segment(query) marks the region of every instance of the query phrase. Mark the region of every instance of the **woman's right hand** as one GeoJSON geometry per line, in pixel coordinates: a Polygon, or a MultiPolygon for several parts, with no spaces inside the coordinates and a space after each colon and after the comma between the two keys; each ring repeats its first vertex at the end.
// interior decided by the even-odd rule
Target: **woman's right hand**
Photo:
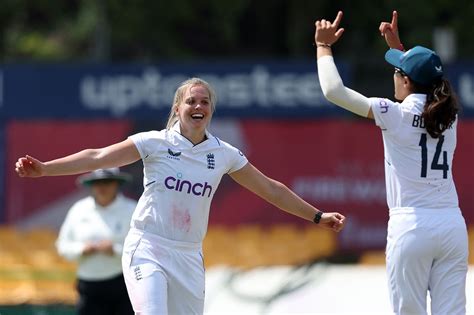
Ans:
{"type": "Polygon", "coordinates": [[[40,177],[45,175],[45,169],[44,171],[45,166],[44,163],[28,155],[24,157],[19,158],[15,165],[15,170],[17,174],[21,177],[40,177]]]}
{"type": "Polygon", "coordinates": [[[398,26],[398,15],[397,11],[393,11],[392,14],[392,21],[390,22],[381,22],[379,29],[381,36],[384,36],[386,42],[389,47],[394,49],[398,49],[404,51],[404,48],[401,42],[399,37],[398,26]]]}
{"type": "Polygon", "coordinates": [[[342,11],[339,11],[334,21],[332,22],[328,21],[324,19],[318,20],[315,23],[316,28],[315,35],[315,41],[316,45],[332,45],[341,37],[344,30],[343,28],[339,28],[340,23],[343,15],[342,11]]]}

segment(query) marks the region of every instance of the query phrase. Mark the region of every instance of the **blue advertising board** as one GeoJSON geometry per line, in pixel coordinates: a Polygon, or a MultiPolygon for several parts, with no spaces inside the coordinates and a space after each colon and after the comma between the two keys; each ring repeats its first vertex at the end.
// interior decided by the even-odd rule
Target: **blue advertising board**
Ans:
{"type": "MultiPolygon", "coordinates": [[[[274,62],[225,62],[190,64],[119,64],[114,65],[92,64],[39,64],[5,65],[0,67],[0,114],[4,119],[79,118],[121,118],[148,119],[152,117],[166,117],[171,105],[174,93],[179,83],[191,77],[198,76],[210,82],[216,90],[218,98],[216,116],[221,117],[248,118],[282,117],[286,118],[303,117],[309,118],[348,115],[345,111],[335,106],[330,106],[323,96],[318,81],[315,61],[286,62],[276,61],[274,62]]],[[[446,66],[446,74],[452,83],[463,107],[463,117],[474,117],[474,63],[457,63],[446,66]]],[[[341,62],[338,67],[345,85],[350,86],[352,79],[350,65],[341,62]]]]}
{"type": "MultiPolygon", "coordinates": [[[[228,63],[141,65],[102,65],[96,64],[74,65],[6,65],[1,68],[1,78],[0,107],[4,118],[26,119],[31,118],[95,118],[114,117],[149,118],[155,115],[167,115],[176,89],[179,83],[191,77],[197,76],[209,81],[216,90],[218,101],[216,113],[219,117],[306,117],[340,115],[343,111],[334,106],[330,106],[323,96],[319,86],[315,61],[304,62],[228,63]]],[[[342,78],[347,82],[349,78],[349,67],[344,64],[338,64],[342,78]]]]}
{"type": "Polygon", "coordinates": [[[466,117],[474,117],[474,62],[460,62],[458,63],[452,64],[446,67],[447,76],[450,80],[461,104],[462,108],[461,116],[466,117]]]}

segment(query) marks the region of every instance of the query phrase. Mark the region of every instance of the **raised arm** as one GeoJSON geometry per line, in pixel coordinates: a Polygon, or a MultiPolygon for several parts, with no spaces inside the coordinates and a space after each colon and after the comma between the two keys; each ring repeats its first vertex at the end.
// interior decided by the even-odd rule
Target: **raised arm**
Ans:
{"type": "Polygon", "coordinates": [[[132,140],[128,139],[123,141],[103,148],[93,149],[86,149],[71,155],[46,162],[42,162],[35,158],[29,155],[19,158],[15,165],[15,170],[20,177],[34,177],[49,176],[70,175],[82,173],[102,168],[118,167],[132,163],[140,159],[140,155],[135,145],[132,140]]]}
{"type": "MultiPolygon", "coordinates": [[[[320,211],[305,201],[283,184],[266,176],[257,169],[252,164],[248,163],[243,168],[230,174],[230,175],[236,182],[282,210],[289,213],[307,220],[314,222],[315,215],[320,211]]],[[[322,227],[338,232],[342,229],[345,223],[345,217],[339,213],[333,212],[322,213],[319,223],[322,227]]]]}
{"type": "Polygon", "coordinates": [[[331,46],[342,36],[344,29],[339,27],[343,14],[340,10],[333,22],[323,19],[315,22],[316,29],[315,34],[315,41],[317,52],[318,75],[322,91],[325,97],[331,102],[343,108],[363,117],[374,118],[371,109],[369,99],[361,94],[351,89],[345,87],[334,62],[331,46]]]}

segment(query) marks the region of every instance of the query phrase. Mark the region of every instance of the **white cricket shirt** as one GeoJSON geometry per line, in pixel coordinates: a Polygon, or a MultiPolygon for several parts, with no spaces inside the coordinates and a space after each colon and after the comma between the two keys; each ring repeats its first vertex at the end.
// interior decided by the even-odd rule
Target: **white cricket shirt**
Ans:
{"type": "Polygon", "coordinates": [[[92,196],[84,198],[76,202],[70,209],[61,227],[56,244],[59,254],[64,257],[70,260],[76,260],[78,264],[77,275],[79,279],[95,281],[109,279],[122,273],[121,257],[125,238],[129,230],[130,222],[132,215],[136,205],[136,201],[119,194],[116,198],[110,205],[103,207],[97,204],[92,196]],[[114,255],[110,256],[102,253],[83,256],[82,253],[87,243],[102,241],[104,240],[111,240],[113,244],[114,255]]]}
{"type": "Polygon", "coordinates": [[[457,121],[437,139],[433,139],[426,131],[421,116],[426,98],[426,94],[411,94],[401,103],[394,102],[383,98],[370,98],[371,106],[376,123],[382,130],[384,146],[387,202],[390,209],[406,208],[433,209],[458,209],[458,199],[452,175],[452,162],[456,144],[456,131],[457,121]]]}
{"type": "Polygon", "coordinates": [[[206,233],[211,201],[224,174],[231,173],[240,169],[248,163],[247,159],[238,149],[206,132],[207,139],[196,145],[180,134],[179,122],[169,130],[152,131],[135,134],[129,137],[137,147],[144,165],[144,191],[139,201],[131,222],[131,227],[153,233],[172,240],[196,243],[201,243],[206,233]]]}

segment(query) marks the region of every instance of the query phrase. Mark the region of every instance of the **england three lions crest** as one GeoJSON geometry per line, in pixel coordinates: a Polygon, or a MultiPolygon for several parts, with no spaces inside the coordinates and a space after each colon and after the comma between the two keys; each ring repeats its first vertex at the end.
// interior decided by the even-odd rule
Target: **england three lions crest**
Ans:
{"type": "Polygon", "coordinates": [[[207,157],[207,168],[210,169],[214,169],[215,167],[215,162],[214,155],[213,153],[209,153],[205,156],[207,157]]]}

